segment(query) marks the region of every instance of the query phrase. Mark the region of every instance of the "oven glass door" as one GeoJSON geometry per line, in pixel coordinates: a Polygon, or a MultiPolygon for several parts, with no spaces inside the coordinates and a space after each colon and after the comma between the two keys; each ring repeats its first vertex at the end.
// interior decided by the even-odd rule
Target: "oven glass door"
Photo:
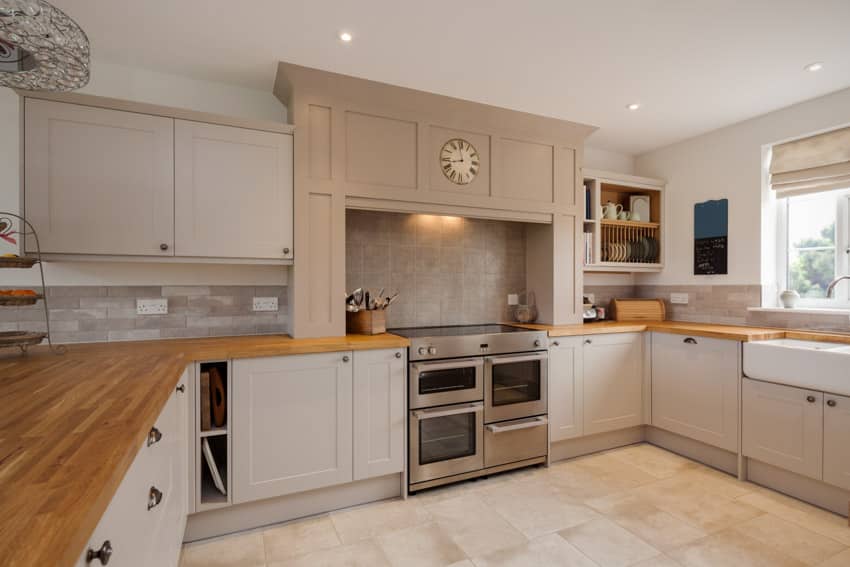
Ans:
{"type": "Polygon", "coordinates": [[[437,362],[418,362],[410,365],[410,408],[419,408],[475,401],[481,401],[483,397],[483,369],[484,363],[481,357],[437,362]]]}
{"type": "Polygon", "coordinates": [[[410,483],[416,483],[477,470],[483,468],[483,403],[474,403],[411,411],[410,422],[411,451],[410,460],[410,483]]]}
{"type": "Polygon", "coordinates": [[[546,353],[536,353],[525,355],[509,355],[485,358],[485,422],[490,422],[533,416],[547,413],[547,374],[548,358],[546,353]]]}

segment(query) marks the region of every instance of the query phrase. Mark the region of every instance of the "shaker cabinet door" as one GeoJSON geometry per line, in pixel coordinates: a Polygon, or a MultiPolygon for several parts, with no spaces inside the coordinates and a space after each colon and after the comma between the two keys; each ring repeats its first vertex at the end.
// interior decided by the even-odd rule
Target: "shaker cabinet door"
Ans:
{"type": "Polygon", "coordinates": [[[738,451],[738,386],[740,351],[739,343],[735,341],[659,333],[652,333],[652,425],[707,444],[733,452],[738,451]]]}
{"type": "Polygon", "coordinates": [[[293,252],[293,135],[175,120],[175,252],[178,256],[259,259],[292,259],[293,252]]]}
{"type": "Polygon", "coordinates": [[[360,351],[354,352],[354,414],[353,435],[354,481],[402,472],[404,464],[405,389],[406,363],[403,349],[360,351]]]}
{"type": "Polygon", "coordinates": [[[352,352],[335,353],[298,355],[237,360],[233,362],[233,493],[234,504],[295,493],[352,481],[352,352]]]}
{"type": "Polygon", "coordinates": [[[829,394],[825,394],[824,423],[824,460],[823,481],[850,491],[850,397],[846,397],[829,394]]]}
{"type": "Polygon", "coordinates": [[[548,383],[549,387],[549,418],[550,440],[555,442],[581,436],[583,432],[583,402],[582,337],[565,337],[553,339],[550,343],[548,383]]]}
{"type": "Polygon", "coordinates": [[[643,369],[643,342],[641,333],[614,334],[585,336],[583,348],[584,430],[585,435],[601,433],[641,425],[642,421],[643,369]]]}
{"type": "Polygon", "coordinates": [[[822,476],[823,454],[823,393],[744,378],[743,382],[742,441],[744,456],[805,476],[820,480],[822,476]]]}
{"type": "MultiPolygon", "coordinates": [[[[174,206],[173,119],[43,100],[25,99],[24,154],[25,180],[24,201],[25,215],[38,232],[42,253],[153,256],[173,256],[174,206]]],[[[34,238],[26,240],[26,250],[33,253],[36,248],[34,238]]]]}

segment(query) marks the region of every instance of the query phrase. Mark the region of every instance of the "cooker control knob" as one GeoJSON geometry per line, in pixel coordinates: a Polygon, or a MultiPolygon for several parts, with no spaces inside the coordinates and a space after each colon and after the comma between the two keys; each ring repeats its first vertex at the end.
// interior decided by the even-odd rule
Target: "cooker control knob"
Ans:
{"type": "Polygon", "coordinates": [[[419,347],[418,351],[419,355],[424,356],[428,354],[428,349],[425,347],[419,347]]]}
{"type": "Polygon", "coordinates": [[[428,354],[431,355],[435,355],[437,354],[437,350],[434,346],[428,348],[428,354]]]}

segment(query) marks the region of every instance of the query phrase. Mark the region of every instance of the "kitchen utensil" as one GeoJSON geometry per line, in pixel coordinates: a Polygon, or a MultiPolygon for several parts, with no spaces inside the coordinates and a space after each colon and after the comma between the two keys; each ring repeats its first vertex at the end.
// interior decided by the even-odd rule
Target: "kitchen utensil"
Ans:
{"type": "Polygon", "coordinates": [[[623,210],[618,213],[618,219],[623,221],[627,221],[631,219],[631,214],[629,211],[623,210]]]}

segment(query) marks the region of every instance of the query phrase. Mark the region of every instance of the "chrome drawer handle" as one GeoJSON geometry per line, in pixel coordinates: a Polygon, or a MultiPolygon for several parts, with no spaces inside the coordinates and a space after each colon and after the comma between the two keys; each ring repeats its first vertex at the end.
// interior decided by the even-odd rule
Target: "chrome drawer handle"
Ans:
{"type": "Polygon", "coordinates": [[[504,425],[492,424],[485,426],[489,431],[495,434],[511,431],[515,431],[519,430],[528,429],[548,424],[548,417],[537,417],[532,421],[510,425],[504,425]]]}
{"type": "Polygon", "coordinates": [[[584,344],[592,344],[592,340],[590,339],[585,339],[584,342],[584,344]]]}
{"type": "Polygon", "coordinates": [[[147,446],[151,446],[157,443],[161,440],[163,436],[160,430],[159,431],[156,427],[152,427],[149,433],[147,441],[147,446]]]}
{"type": "Polygon", "coordinates": [[[185,390],[186,388],[184,384],[181,384],[176,387],[176,391],[180,393],[185,393],[185,390]]]}
{"type": "Polygon", "coordinates": [[[149,510],[153,509],[161,503],[163,495],[163,493],[155,487],[151,485],[149,493],[149,498],[147,508],[149,510]]]}
{"type": "Polygon", "coordinates": [[[698,344],[696,339],[689,337],[683,340],[684,343],[689,344],[698,344]]]}
{"type": "Polygon", "coordinates": [[[109,540],[103,542],[100,548],[96,551],[90,548],[86,551],[86,563],[90,563],[96,559],[99,560],[100,564],[104,566],[108,564],[113,553],[113,549],[109,540]]]}
{"type": "Polygon", "coordinates": [[[827,401],[827,405],[830,407],[836,407],[837,405],[837,404],[836,400],[831,399],[827,401]]]}
{"type": "Polygon", "coordinates": [[[483,412],[483,404],[477,403],[471,405],[453,409],[439,410],[417,410],[412,412],[413,416],[421,420],[471,413],[483,412]]]}

